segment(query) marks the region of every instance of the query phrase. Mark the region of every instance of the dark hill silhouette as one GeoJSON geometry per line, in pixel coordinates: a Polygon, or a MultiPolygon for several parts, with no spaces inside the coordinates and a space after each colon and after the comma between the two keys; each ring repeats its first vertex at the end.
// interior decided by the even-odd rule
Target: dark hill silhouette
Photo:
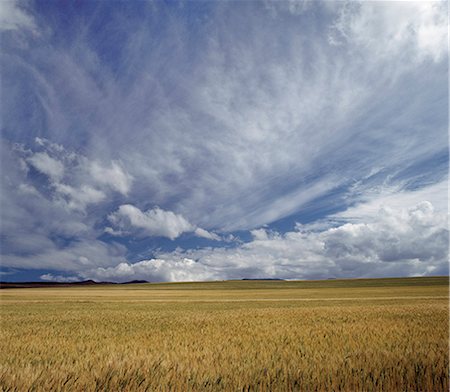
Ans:
{"type": "Polygon", "coordinates": [[[142,280],[135,280],[127,282],[120,283],[110,282],[97,282],[93,280],[84,280],[86,281],[72,282],[0,282],[0,289],[15,288],[24,288],[55,287],[69,287],[88,286],[107,285],[130,284],[136,284],[149,283],[148,281],[142,280]]]}
{"type": "Polygon", "coordinates": [[[121,283],[124,284],[140,284],[149,283],[148,281],[144,280],[133,280],[131,281],[121,283]]]}

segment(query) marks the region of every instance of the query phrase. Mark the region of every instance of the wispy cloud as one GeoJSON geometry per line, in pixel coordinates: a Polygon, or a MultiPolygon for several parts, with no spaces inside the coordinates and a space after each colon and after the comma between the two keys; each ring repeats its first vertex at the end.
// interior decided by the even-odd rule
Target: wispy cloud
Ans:
{"type": "Polygon", "coordinates": [[[414,190],[406,190],[399,187],[381,187],[377,189],[370,190],[366,189],[364,193],[359,197],[354,205],[344,211],[334,214],[332,218],[337,218],[346,221],[352,221],[365,222],[370,221],[375,218],[378,212],[385,207],[395,209],[410,208],[424,201],[430,202],[438,215],[446,217],[448,209],[448,182],[446,178],[440,182],[414,190]]]}
{"type": "MultiPolygon", "coordinates": [[[[311,220],[323,231],[333,222],[371,225],[376,212],[385,204],[396,210],[428,200],[434,205],[435,214],[446,214],[443,198],[448,167],[446,17],[446,4],[439,2],[205,2],[176,7],[163,3],[133,2],[120,4],[131,18],[125,18],[114,3],[100,2],[64,6],[67,23],[61,25],[60,8],[55,4],[37,8],[32,3],[2,2],[2,18],[9,21],[2,31],[2,126],[2,220],[4,265],[87,271],[79,257],[88,259],[90,267],[107,269],[137,258],[136,243],[148,240],[149,253],[166,246],[171,249],[182,243],[186,250],[207,244],[219,247],[216,254],[240,259],[249,253],[244,244],[233,252],[221,244],[236,230],[254,230],[284,219],[311,220]]],[[[201,276],[235,276],[232,262],[229,275],[196,264],[190,267],[201,276]]],[[[277,260],[268,258],[264,272],[288,271],[277,260]]],[[[410,260],[397,266],[407,274],[424,272],[410,260]]],[[[243,273],[259,260],[257,252],[236,270],[243,273]]],[[[341,270],[328,268],[328,261],[318,265],[329,273],[341,270]]],[[[181,268],[181,260],[166,270],[181,268]]],[[[158,272],[160,277],[171,276],[168,272],[158,272]]],[[[272,238],[270,245],[280,245],[272,238]]]]}
{"type": "Polygon", "coordinates": [[[79,277],[73,276],[66,276],[49,274],[48,272],[48,274],[44,274],[40,276],[40,279],[45,281],[54,282],[69,283],[76,282],[80,280],[79,277]]]}
{"type": "Polygon", "coordinates": [[[397,1],[385,6],[376,1],[357,1],[346,3],[339,11],[329,37],[331,44],[341,44],[345,41],[349,41],[369,52],[369,55],[389,59],[401,55],[405,56],[416,61],[424,61],[428,59],[435,61],[441,60],[447,54],[447,24],[448,18],[447,3],[439,1],[424,1],[420,2],[406,1],[397,1]]]}
{"type": "Polygon", "coordinates": [[[33,32],[36,28],[36,25],[34,19],[24,8],[20,6],[20,1],[16,0],[3,0],[0,4],[0,30],[6,31],[9,30],[14,30],[27,29],[33,32]]]}
{"type": "Polygon", "coordinates": [[[110,167],[102,167],[99,163],[94,161],[89,164],[89,171],[93,179],[100,184],[104,184],[109,186],[113,189],[125,195],[129,193],[131,186],[132,181],[132,177],[125,172],[119,163],[113,161],[110,167]]]}
{"type": "Polygon", "coordinates": [[[28,160],[29,163],[39,171],[54,180],[60,180],[63,175],[64,171],[64,167],[62,163],[52,158],[45,152],[40,152],[42,153],[37,153],[32,155],[28,160]]]}
{"type": "Polygon", "coordinates": [[[197,228],[194,230],[194,234],[199,237],[208,239],[216,241],[221,241],[222,239],[220,236],[213,232],[210,232],[201,228],[197,228]]]}

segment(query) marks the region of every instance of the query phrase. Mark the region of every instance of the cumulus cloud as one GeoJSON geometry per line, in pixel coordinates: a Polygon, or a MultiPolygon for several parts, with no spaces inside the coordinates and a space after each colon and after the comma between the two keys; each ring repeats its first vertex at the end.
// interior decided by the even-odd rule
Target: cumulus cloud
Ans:
{"type": "Polygon", "coordinates": [[[128,230],[133,228],[140,229],[143,235],[168,237],[173,240],[185,232],[189,232],[194,230],[193,226],[181,215],[176,214],[171,211],[166,211],[157,207],[143,212],[138,208],[129,204],[119,206],[117,211],[109,215],[109,219],[113,224],[122,229],[128,230]]]}
{"type": "Polygon", "coordinates": [[[160,259],[144,260],[133,264],[125,263],[121,263],[115,267],[101,268],[91,271],[84,272],[83,276],[88,277],[92,277],[99,280],[111,280],[120,282],[138,279],[143,279],[155,282],[164,281],[192,281],[213,280],[220,277],[221,273],[215,274],[214,271],[203,264],[188,258],[181,258],[179,259],[160,259]]]}
{"type": "Polygon", "coordinates": [[[259,228],[261,229],[256,229],[251,231],[250,233],[252,234],[254,240],[259,241],[257,240],[263,241],[269,239],[269,236],[267,230],[263,228],[259,228]]]}
{"type": "Polygon", "coordinates": [[[295,279],[360,277],[369,276],[403,276],[441,275],[448,273],[448,231],[445,216],[436,213],[431,203],[424,201],[409,209],[396,210],[386,207],[380,210],[373,221],[369,223],[349,223],[319,231],[304,225],[298,226],[297,230],[285,233],[269,232],[264,228],[252,231],[253,240],[234,248],[209,248],[158,254],[158,259],[146,260],[134,264],[122,263],[114,267],[94,269],[84,273],[89,278],[118,280],[143,279],[155,281],[210,280],[218,279],[269,278],[295,279]]]}
{"type": "Polygon", "coordinates": [[[20,146],[9,145],[4,139],[0,144],[0,154],[2,158],[2,179],[1,218],[2,226],[1,251],[2,267],[33,269],[49,269],[59,271],[78,271],[88,268],[92,268],[100,264],[104,266],[115,265],[125,259],[126,250],[124,246],[116,244],[112,240],[107,244],[98,238],[104,231],[96,226],[99,214],[85,214],[85,208],[94,204],[100,205],[107,200],[106,188],[99,188],[86,176],[82,166],[78,163],[86,158],[66,151],[59,145],[45,146],[44,151],[33,151],[20,146]],[[33,160],[40,153],[44,153],[64,166],[64,175],[54,169],[53,161],[46,159],[33,160]],[[40,173],[46,172],[47,179],[43,179],[41,175],[36,176],[30,168],[32,164],[29,159],[41,169],[40,173]],[[20,162],[25,162],[21,167],[20,162]]]}
{"type": "Polygon", "coordinates": [[[108,220],[121,230],[118,231],[111,228],[105,228],[106,232],[113,235],[121,235],[132,232],[136,233],[136,229],[140,231],[141,235],[168,237],[172,240],[187,232],[193,232],[197,236],[212,240],[221,240],[217,234],[209,232],[201,228],[197,228],[187,221],[182,215],[156,207],[143,212],[138,208],[129,204],[119,206],[118,210],[110,214],[108,220]]]}
{"type": "MultiPolygon", "coordinates": [[[[36,137],[35,142],[40,151],[30,148],[26,148],[22,145],[16,145],[15,150],[29,178],[34,180],[28,171],[29,166],[48,177],[54,200],[65,203],[68,208],[83,211],[90,205],[104,202],[111,195],[111,191],[117,192],[125,197],[130,191],[133,179],[122,166],[120,162],[112,161],[108,164],[89,159],[83,155],[66,149],[63,145],[54,143],[44,138],[36,137]]],[[[42,185],[37,182],[35,185],[24,183],[20,185],[20,190],[36,193],[42,185]]],[[[45,186],[46,193],[49,187],[45,186]]]]}
{"type": "Polygon", "coordinates": [[[379,263],[400,262],[414,262],[418,264],[422,263],[423,274],[431,273],[446,261],[448,250],[448,233],[445,216],[436,215],[430,202],[424,201],[413,208],[399,212],[385,207],[380,210],[378,219],[371,223],[348,223],[336,228],[329,229],[324,235],[324,248],[327,255],[338,263],[342,260],[352,259],[367,262],[375,261],[379,263]]]}

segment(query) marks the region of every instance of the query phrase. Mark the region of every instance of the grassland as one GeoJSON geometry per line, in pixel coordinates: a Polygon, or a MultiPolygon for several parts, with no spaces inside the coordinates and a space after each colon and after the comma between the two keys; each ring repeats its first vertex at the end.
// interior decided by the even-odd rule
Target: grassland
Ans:
{"type": "Polygon", "coordinates": [[[448,277],[430,278],[361,280],[337,280],[309,282],[250,281],[57,288],[13,289],[1,290],[0,391],[97,391],[101,390],[148,391],[329,391],[333,390],[356,391],[449,391],[448,367],[449,296],[448,277]]]}

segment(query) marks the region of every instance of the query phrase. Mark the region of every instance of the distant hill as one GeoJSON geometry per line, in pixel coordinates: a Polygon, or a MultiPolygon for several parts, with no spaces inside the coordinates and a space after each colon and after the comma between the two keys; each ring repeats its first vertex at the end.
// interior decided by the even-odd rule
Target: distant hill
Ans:
{"type": "Polygon", "coordinates": [[[130,281],[122,283],[123,284],[138,284],[151,283],[145,280],[133,280],[131,281],[130,281]]]}
{"type": "Polygon", "coordinates": [[[148,281],[142,280],[135,280],[127,282],[122,283],[108,282],[96,282],[92,280],[84,280],[86,281],[74,282],[0,282],[0,289],[15,288],[28,288],[51,287],[70,287],[85,286],[108,285],[133,284],[149,283],[148,281]]]}

